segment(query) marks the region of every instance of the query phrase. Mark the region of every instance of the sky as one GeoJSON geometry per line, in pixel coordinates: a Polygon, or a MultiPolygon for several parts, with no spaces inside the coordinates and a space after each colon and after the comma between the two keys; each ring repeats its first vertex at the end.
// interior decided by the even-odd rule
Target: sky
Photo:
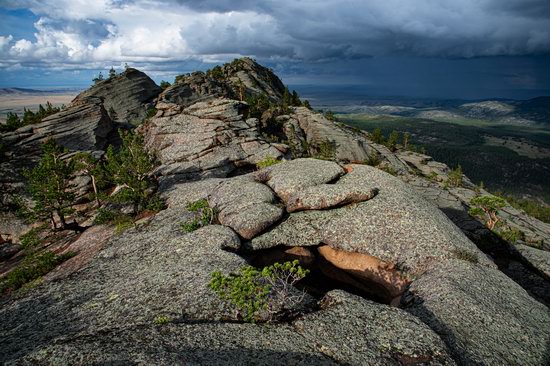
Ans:
{"type": "Polygon", "coordinates": [[[126,63],[144,71],[157,81],[164,80],[172,81],[175,75],[196,70],[203,70],[241,56],[249,56],[270,67],[289,85],[340,89],[348,85],[367,94],[470,99],[499,97],[524,99],[540,95],[550,95],[550,1],[544,0],[284,0],[0,0],[0,87],[63,88],[85,88],[99,71],[114,67],[121,70],[126,63]]]}

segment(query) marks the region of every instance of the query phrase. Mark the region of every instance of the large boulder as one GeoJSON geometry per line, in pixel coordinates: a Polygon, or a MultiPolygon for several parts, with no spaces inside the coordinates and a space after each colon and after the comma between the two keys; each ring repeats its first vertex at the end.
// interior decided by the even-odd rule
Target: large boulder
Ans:
{"type": "Polygon", "coordinates": [[[209,204],[216,210],[219,222],[224,225],[230,227],[245,239],[250,239],[271,226],[281,218],[283,214],[283,210],[274,204],[276,200],[272,191],[266,186],[253,180],[251,176],[238,179],[233,179],[220,183],[209,197],[209,204]]]}
{"type": "Polygon", "coordinates": [[[337,164],[333,162],[311,159],[298,159],[287,162],[271,166],[256,173],[258,180],[266,183],[279,197],[285,204],[295,194],[306,188],[315,186],[335,180],[343,174],[344,170],[337,164]]]}
{"type": "Polygon", "coordinates": [[[120,74],[97,83],[87,90],[79,94],[72,103],[74,103],[89,97],[96,97],[102,99],[106,110],[110,113],[110,117],[117,122],[130,123],[136,125],[141,123],[146,116],[149,109],[154,108],[154,100],[159,95],[162,90],[151,78],[144,73],[134,68],[129,68],[120,74]]]}

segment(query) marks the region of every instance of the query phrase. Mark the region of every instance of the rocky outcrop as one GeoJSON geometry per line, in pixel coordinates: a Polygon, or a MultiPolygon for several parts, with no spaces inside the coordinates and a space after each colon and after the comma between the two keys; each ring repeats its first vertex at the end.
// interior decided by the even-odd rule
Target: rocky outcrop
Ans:
{"type": "Polygon", "coordinates": [[[71,152],[80,151],[97,151],[106,148],[109,136],[113,129],[113,124],[102,104],[102,99],[92,97],[80,99],[61,111],[44,119],[41,123],[25,126],[13,132],[2,135],[2,140],[5,145],[7,159],[0,161],[0,185],[3,189],[0,193],[0,202],[8,202],[12,199],[6,196],[13,194],[22,194],[24,186],[24,179],[21,174],[24,168],[31,168],[38,160],[42,154],[42,143],[49,139],[53,139],[65,147],[71,152]]]}
{"type": "Polygon", "coordinates": [[[313,159],[298,159],[282,164],[278,164],[264,169],[256,174],[258,180],[265,183],[280,197],[283,202],[287,203],[291,197],[304,189],[332,181],[344,174],[344,170],[338,165],[332,162],[313,159]]]}
{"type": "Polygon", "coordinates": [[[53,139],[70,150],[85,150],[89,151],[100,150],[106,147],[107,137],[113,128],[112,122],[103,106],[101,99],[92,97],[79,99],[60,112],[46,118],[40,123],[23,127],[11,133],[2,135],[8,149],[12,151],[12,155],[23,155],[27,157],[40,150],[41,144],[48,139],[53,139]]]}
{"type": "MultiPolygon", "coordinates": [[[[290,213],[288,218],[250,241],[260,238],[271,247],[282,245],[288,248],[302,245],[300,236],[313,242],[309,250],[288,252],[282,256],[308,260],[313,267],[321,258],[367,289],[386,292],[401,308],[393,308],[339,291],[328,293],[320,303],[320,310],[313,309],[291,325],[277,324],[262,326],[225,322],[228,312],[224,305],[207,286],[212,272],[218,270],[228,273],[247,263],[237,253],[247,249],[259,258],[263,255],[252,246],[244,244],[229,226],[210,225],[187,235],[179,229],[181,223],[194,217],[185,208],[184,199],[205,198],[222,213],[234,206],[247,213],[247,200],[270,204],[283,198],[256,179],[264,173],[230,178],[205,180],[201,189],[196,189],[202,181],[177,184],[165,191],[170,207],[148,221],[113,238],[85,267],[58,281],[47,281],[29,297],[4,303],[0,311],[2,349],[0,359],[7,363],[68,362],[77,358],[88,363],[141,359],[154,364],[206,359],[207,355],[222,363],[256,362],[285,363],[300,359],[316,363],[387,364],[418,362],[426,364],[483,363],[492,365],[513,364],[541,365],[546,362],[545,348],[550,339],[550,318],[546,307],[533,299],[518,285],[502,273],[438,210],[397,178],[369,166],[351,165],[343,169],[334,162],[300,159],[270,167],[272,178],[303,174],[310,179],[287,178],[281,192],[296,192],[330,182],[335,185],[380,187],[378,194],[369,200],[340,207],[290,213]],[[240,352],[232,352],[226,347],[238,336],[240,352]],[[159,315],[169,320],[167,326],[154,325],[159,315]],[[330,173],[320,179],[319,166],[330,173]],[[118,353],[114,352],[111,341],[116,339],[118,353]],[[285,354],[273,356],[270,350],[279,350],[285,354]],[[293,220],[303,226],[289,225],[293,220]]],[[[261,222],[263,217],[251,215],[246,220],[261,222]]]]}
{"type": "Polygon", "coordinates": [[[351,131],[338,125],[334,122],[328,120],[321,114],[313,112],[304,107],[296,107],[288,117],[281,117],[283,122],[285,132],[290,145],[300,154],[321,154],[320,145],[327,142],[333,146],[334,151],[329,151],[326,157],[342,161],[355,162],[362,162],[368,159],[373,150],[361,135],[355,134],[351,131]]]}
{"type": "Polygon", "coordinates": [[[383,261],[376,257],[366,254],[335,249],[327,245],[323,245],[318,248],[319,254],[326,260],[333,265],[349,274],[359,283],[367,283],[378,291],[384,292],[381,296],[386,298],[393,299],[400,296],[410,282],[407,278],[403,276],[395,269],[395,265],[391,263],[383,261]]]}
{"type": "Polygon", "coordinates": [[[245,239],[251,239],[264,230],[270,227],[282,217],[284,211],[279,207],[275,205],[275,197],[272,191],[266,186],[260,183],[255,182],[250,176],[249,179],[234,179],[220,183],[209,197],[209,203],[217,212],[220,223],[231,228],[245,239]]]}
{"type": "Polygon", "coordinates": [[[304,189],[290,196],[287,205],[287,212],[293,212],[307,210],[317,210],[331,208],[366,201],[374,197],[378,192],[377,188],[360,187],[354,186],[324,184],[304,189]]]}
{"type": "Polygon", "coordinates": [[[117,122],[130,123],[137,125],[141,123],[146,116],[149,109],[154,108],[153,102],[162,90],[154,81],[141,71],[131,68],[129,68],[120,74],[99,82],[77,96],[73,102],[76,103],[89,97],[95,97],[99,98],[103,101],[105,109],[109,112],[111,118],[117,122]]]}
{"type": "Polygon", "coordinates": [[[550,280],[550,252],[537,249],[526,245],[519,244],[514,247],[521,253],[521,254],[524,259],[531,265],[539,271],[545,276],[547,280],[550,280]]]}
{"type": "Polygon", "coordinates": [[[281,147],[270,144],[261,137],[258,130],[258,121],[254,119],[245,119],[242,113],[245,106],[241,102],[225,99],[215,99],[208,102],[200,102],[186,109],[174,104],[161,103],[157,105],[159,112],[144,128],[144,139],[147,147],[157,152],[161,163],[158,173],[162,175],[163,185],[169,185],[173,182],[191,180],[209,177],[225,177],[239,168],[252,166],[269,156],[276,158],[282,157],[281,147]]]}
{"type": "Polygon", "coordinates": [[[207,73],[197,72],[178,76],[175,83],[160,95],[159,100],[164,103],[176,104],[182,107],[186,107],[198,102],[219,98],[226,98],[243,101],[250,96],[264,95],[272,101],[277,103],[281,101],[284,91],[284,85],[278,77],[270,70],[260,65],[251,59],[246,57],[234,61],[207,73]]]}

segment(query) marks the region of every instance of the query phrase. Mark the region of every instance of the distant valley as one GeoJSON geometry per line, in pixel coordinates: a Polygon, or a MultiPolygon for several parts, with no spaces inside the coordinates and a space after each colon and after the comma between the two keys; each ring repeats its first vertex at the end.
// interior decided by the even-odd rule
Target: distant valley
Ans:
{"type": "Polygon", "coordinates": [[[423,151],[454,168],[460,164],[464,172],[476,183],[484,183],[491,191],[500,191],[520,196],[526,195],[550,201],[550,108],[550,97],[541,97],[528,100],[483,100],[479,101],[395,98],[383,97],[351,102],[333,101],[324,102],[322,98],[316,99],[315,108],[334,112],[339,120],[351,126],[371,132],[379,127],[387,137],[393,130],[410,133],[411,141],[419,151],[423,151]]]}
{"type": "Polygon", "coordinates": [[[72,100],[78,94],[78,90],[70,89],[46,90],[42,90],[19,88],[0,88],[0,123],[4,122],[8,113],[17,113],[18,115],[22,115],[25,108],[33,110],[37,110],[40,104],[46,104],[48,101],[55,106],[68,105],[72,100]]]}

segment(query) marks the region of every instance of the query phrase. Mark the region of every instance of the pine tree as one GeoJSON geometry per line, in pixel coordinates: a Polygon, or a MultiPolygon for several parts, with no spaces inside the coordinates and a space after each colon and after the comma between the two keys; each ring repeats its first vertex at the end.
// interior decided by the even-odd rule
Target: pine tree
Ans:
{"type": "Polygon", "coordinates": [[[0,132],[5,132],[14,131],[23,126],[23,122],[21,121],[19,117],[16,113],[8,112],[6,118],[6,123],[4,124],[0,124],[0,132]]]}
{"type": "Polygon", "coordinates": [[[115,201],[123,203],[132,203],[134,207],[134,211],[137,212],[147,204],[148,194],[148,189],[154,185],[149,173],[155,168],[155,159],[148,154],[143,145],[143,139],[141,135],[133,131],[127,131],[119,130],[119,134],[122,140],[122,145],[118,151],[115,151],[113,147],[109,146],[105,155],[106,161],[105,168],[109,180],[117,186],[116,193],[113,198],[115,201]]]}
{"type": "Polygon", "coordinates": [[[385,139],[382,132],[381,128],[376,128],[371,135],[371,140],[375,143],[380,144],[384,144],[385,139]]]}
{"type": "Polygon", "coordinates": [[[162,80],[159,85],[162,89],[166,89],[171,86],[170,82],[169,82],[162,80]]]}
{"type": "Polygon", "coordinates": [[[292,106],[301,106],[302,104],[302,103],[297,92],[294,90],[292,91],[291,102],[292,106]]]}
{"type": "Polygon", "coordinates": [[[290,93],[288,87],[285,87],[283,94],[282,103],[281,108],[282,106],[283,113],[288,113],[289,109],[289,107],[291,104],[291,98],[290,93]]]}
{"type": "Polygon", "coordinates": [[[74,202],[75,196],[70,190],[70,180],[74,170],[74,163],[70,160],[65,160],[61,157],[68,151],[53,140],[48,140],[43,145],[43,154],[41,159],[37,166],[30,170],[25,171],[24,175],[28,180],[28,189],[34,204],[31,210],[32,215],[35,220],[49,220],[53,229],[57,229],[57,224],[55,218],[55,214],[60,222],[62,229],[74,229],[79,230],[80,228],[76,222],[67,225],[65,216],[71,212],[71,207],[74,202]]]}
{"type": "Polygon", "coordinates": [[[337,120],[333,112],[329,110],[326,112],[325,113],[325,118],[329,120],[330,121],[335,121],[337,120]]]}
{"type": "Polygon", "coordinates": [[[399,133],[395,130],[391,132],[386,143],[386,145],[391,152],[392,150],[392,152],[396,150],[398,141],[399,139],[399,133]]]}
{"type": "Polygon", "coordinates": [[[104,80],[104,78],[102,72],[99,72],[99,73],[98,77],[93,79],[93,81],[96,85],[97,84],[102,81],[104,80]]]}

